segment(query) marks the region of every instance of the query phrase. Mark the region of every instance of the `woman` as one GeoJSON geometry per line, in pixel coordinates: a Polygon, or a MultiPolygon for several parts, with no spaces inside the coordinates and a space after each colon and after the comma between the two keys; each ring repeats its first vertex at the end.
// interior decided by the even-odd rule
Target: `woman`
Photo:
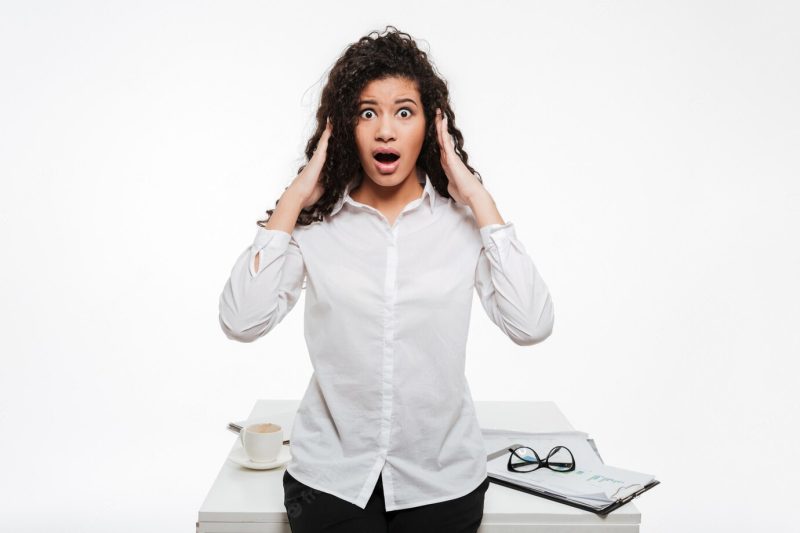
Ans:
{"type": "Polygon", "coordinates": [[[283,476],[285,503],[292,531],[395,532],[475,532],[482,521],[484,494],[487,489],[486,453],[463,368],[473,289],[491,319],[515,344],[532,345],[551,335],[554,309],[548,290],[510,222],[504,222],[478,174],[468,165],[461,132],[454,126],[447,87],[411,37],[389,26],[384,34],[373,32],[347,48],[330,72],[317,113],[318,129],[306,147],[307,162],[260,224],[254,242],[238,258],[220,298],[220,325],[229,338],[248,343],[268,333],[294,306],[305,287],[305,337],[314,372],[297,412],[291,434],[291,459],[283,476]]]}

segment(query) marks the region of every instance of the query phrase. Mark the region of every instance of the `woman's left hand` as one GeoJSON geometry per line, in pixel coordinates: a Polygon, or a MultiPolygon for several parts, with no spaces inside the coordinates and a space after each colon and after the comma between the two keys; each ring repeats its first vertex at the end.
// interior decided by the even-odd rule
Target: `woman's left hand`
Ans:
{"type": "Polygon", "coordinates": [[[470,197],[483,189],[483,185],[478,179],[466,166],[456,153],[453,138],[449,133],[447,117],[442,115],[441,110],[437,108],[435,119],[438,141],[441,157],[441,164],[448,179],[448,192],[458,204],[467,204],[470,197]]]}

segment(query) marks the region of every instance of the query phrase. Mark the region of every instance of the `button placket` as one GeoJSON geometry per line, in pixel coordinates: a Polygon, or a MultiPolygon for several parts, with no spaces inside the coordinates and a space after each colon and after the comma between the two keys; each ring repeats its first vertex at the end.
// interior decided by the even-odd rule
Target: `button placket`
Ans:
{"type": "Polygon", "coordinates": [[[382,401],[381,438],[382,455],[384,459],[388,452],[391,424],[393,392],[394,353],[395,315],[395,304],[397,296],[397,275],[398,261],[397,238],[399,217],[390,228],[387,221],[387,236],[386,271],[384,289],[384,328],[382,378],[383,380],[382,401]]]}

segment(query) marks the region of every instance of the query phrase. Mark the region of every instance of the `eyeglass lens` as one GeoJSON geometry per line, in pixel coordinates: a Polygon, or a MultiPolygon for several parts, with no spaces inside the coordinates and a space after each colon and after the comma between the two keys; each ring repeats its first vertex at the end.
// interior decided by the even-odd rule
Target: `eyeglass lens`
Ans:
{"type": "Polygon", "coordinates": [[[530,448],[524,447],[519,447],[514,450],[516,457],[512,456],[511,463],[515,470],[522,472],[530,472],[540,467],[540,460],[535,451],[530,448]]]}

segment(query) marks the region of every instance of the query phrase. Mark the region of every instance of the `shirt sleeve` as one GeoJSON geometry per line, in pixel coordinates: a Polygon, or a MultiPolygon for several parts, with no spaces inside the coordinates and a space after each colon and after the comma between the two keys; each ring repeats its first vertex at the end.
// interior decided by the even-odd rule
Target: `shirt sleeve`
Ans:
{"type": "Polygon", "coordinates": [[[512,221],[504,224],[489,224],[479,229],[483,245],[476,270],[475,288],[480,300],[490,319],[516,344],[525,346],[535,344],[544,340],[551,334],[554,321],[554,309],[549,291],[533,262],[523,245],[518,239],[512,221]]]}
{"type": "Polygon", "coordinates": [[[306,272],[300,248],[291,234],[281,230],[270,230],[259,226],[253,243],[238,257],[219,299],[219,321],[223,331],[228,338],[242,342],[251,342],[266,334],[278,324],[295,305],[299,297],[306,272]],[[259,254],[259,270],[255,271],[254,260],[259,254]]]}

